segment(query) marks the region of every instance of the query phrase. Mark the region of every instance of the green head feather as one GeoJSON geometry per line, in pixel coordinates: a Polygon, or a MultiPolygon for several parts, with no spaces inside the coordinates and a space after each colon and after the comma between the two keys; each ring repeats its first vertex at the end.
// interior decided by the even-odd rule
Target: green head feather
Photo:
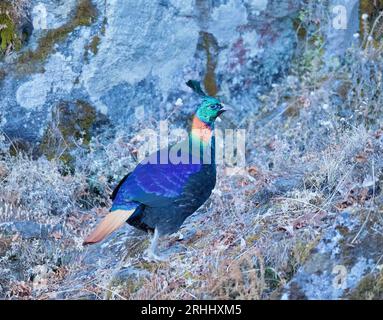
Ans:
{"type": "Polygon", "coordinates": [[[197,117],[202,121],[208,124],[210,124],[214,122],[217,117],[225,111],[219,100],[213,97],[207,96],[203,98],[203,100],[196,113],[197,117]]]}

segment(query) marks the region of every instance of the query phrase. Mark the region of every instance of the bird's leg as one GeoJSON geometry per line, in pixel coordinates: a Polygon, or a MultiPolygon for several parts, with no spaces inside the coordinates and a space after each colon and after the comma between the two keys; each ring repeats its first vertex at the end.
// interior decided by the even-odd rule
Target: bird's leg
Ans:
{"type": "Polygon", "coordinates": [[[181,241],[184,240],[184,236],[181,231],[178,231],[175,235],[177,241],[181,241]]]}
{"type": "Polygon", "coordinates": [[[158,252],[158,246],[159,234],[157,229],[155,229],[152,238],[151,243],[148,249],[148,256],[151,260],[152,259],[159,261],[165,261],[166,259],[165,257],[161,256],[158,252]]]}
{"type": "Polygon", "coordinates": [[[159,238],[158,231],[159,230],[155,229],[152,238],[151,243],[149,248],[149,252],[154,256],[156,256],[158,251],[158,242],[159,238]]]}

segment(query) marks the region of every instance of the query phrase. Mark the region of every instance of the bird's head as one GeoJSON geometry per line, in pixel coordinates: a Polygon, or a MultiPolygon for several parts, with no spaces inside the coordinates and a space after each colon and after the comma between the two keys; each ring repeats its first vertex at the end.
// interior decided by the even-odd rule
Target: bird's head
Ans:
{"type": "Polygon", "coordinates": [[[205,96],[197,110],[196,115],[199,119],[200,120],[208,124],[212,124],[217,118],[219,116],[226,111],[224,108],[223,104],[217,99],[213,97],[207,96],[205,96]]]}
{"type": "Polygon", "coordinates": [[[195,80],[190,80],[185,84],[189,87],[196,93],[202,97],[202,101],[196,112],[196,118],[201,121],[202,125],[204,123],[209,126],[213,124],[218,117],[229,108],[224,108],[223,104],[216,98],[209,96],[203,91],[199,82],[195,80]]]}

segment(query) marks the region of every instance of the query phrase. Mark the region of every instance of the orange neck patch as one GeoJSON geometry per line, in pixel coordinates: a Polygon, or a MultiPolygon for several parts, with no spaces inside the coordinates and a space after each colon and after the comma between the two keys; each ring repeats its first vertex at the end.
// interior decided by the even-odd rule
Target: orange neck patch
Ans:
{"type": "Polygon", "coordinates": [[[192,137],[200,140],[204,142],[209,142],[212,136],[212,130],[210,126],[204,122],[200,120],[197,116],[194,116],[192,124],[192,137]]]}

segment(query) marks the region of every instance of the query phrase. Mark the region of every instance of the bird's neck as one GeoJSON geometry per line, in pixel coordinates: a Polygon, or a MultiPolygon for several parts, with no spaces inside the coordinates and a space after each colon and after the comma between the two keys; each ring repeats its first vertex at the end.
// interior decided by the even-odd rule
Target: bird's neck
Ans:
{"type": "Polygon", "coordinates": [[[199,119],[197,115],[195,115],[193,119],[191,133],[191,137],[193,141],[203,143],[201,144],[205,145],[209,144],[214,136],[214,125],[213,123],[209,124],[199,119]]]}
{"type": "Polygon", "coordinates": [[[207,123],[198,118],[198,116],[194,116],[192,126],[189,142],[191,146],[191,153],[200,158],[203,164],[215,164],[215,144],[214,127],[214,123],[207,123]]]}

